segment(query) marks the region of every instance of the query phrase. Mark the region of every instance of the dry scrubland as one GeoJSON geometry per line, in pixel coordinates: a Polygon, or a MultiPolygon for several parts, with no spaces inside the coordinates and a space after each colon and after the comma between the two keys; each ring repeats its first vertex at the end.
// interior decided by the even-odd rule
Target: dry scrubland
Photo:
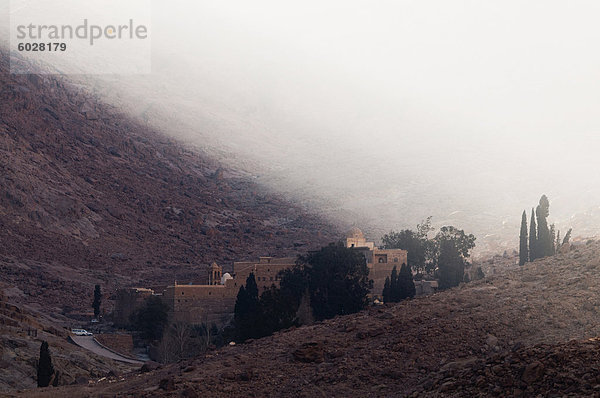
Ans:
{"type": "Polygon", "coordinates": [[[310,326],[289,330],[247,344],[227,347],[197,359],[159,368],[148,373],[137,372],[103,380],[86,387],[64,387],[27,394],[34,396],[184,396],[366,396],[463,396],[521,394],[530,395],[534,393],[582,396],[600,393],[600,343],[587,340],[600,334],[598,311],[600,307],[600,243],[590,242],[564,254],[530,263],[521,268],[509,265],[495,276],[435,295],[388,306],[376,307],[354,315],[340,317],[310,326]]]}

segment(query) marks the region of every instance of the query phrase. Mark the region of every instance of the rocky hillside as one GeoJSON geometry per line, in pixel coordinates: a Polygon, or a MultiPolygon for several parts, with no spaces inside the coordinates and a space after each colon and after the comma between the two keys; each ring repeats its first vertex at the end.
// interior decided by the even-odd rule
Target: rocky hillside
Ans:
{"type": "Polygon", "coordinates": [[[0,280],[12,287],[6,292],[11,300],[27,305],[37,303],[50,312],[59,312],[67,307],[89,310],[88,298],[95,283],[101,283],[108,292],[119,286],[135,284],[148,285],[200,279],[206,265],[214,260],[227,267],[232,261],[255,258],[261,255],[293,255],[336,239],[339,234],[330,224],[255,184],[247,176],[219,164],[212,155],[184,145],[130,120],[120,110],[99,102],[87,89],[56,75],[10,75],[7,54],[0,51],[0,280]]]}
{"type": "Polygon", "coordinates": [[[287,331],[243,345],[230,346],[195,360],[164,367],[149,373],[125,375],[121,381],[115,378],[93,383],[87,388],[63,388],[27,393],[33,396],[58,396],[65,394],[80,396],[111,396],[117,394],[146,396],[322,396],[492,396],[549,394],[597,395],[600,387],[597,370],[600,365],[600,343],[587,340],[600,334],[600,242],[591,242],[560,255],[531,263],[521,268],[508,265],[494,276],[434,295],[387,306],[373,307],[361,313],[287,331]]]}
{"type": "Polygon", "coordinates": [[[0,395],[17,389],[30,388],[36,388],[36,371],[35,364],[39,357],[40,344],[42,340],[49,342],[52,354],[54,367],[59,373],[60,384],[73,384],[80,383],[87,384],[90,376],[100,378],[109,375],[115,375],[132,370],[131,366],[97,356],[72,344],[67,341],[68,332],[39,314],[9,303],[0,290],[0,395]]]}

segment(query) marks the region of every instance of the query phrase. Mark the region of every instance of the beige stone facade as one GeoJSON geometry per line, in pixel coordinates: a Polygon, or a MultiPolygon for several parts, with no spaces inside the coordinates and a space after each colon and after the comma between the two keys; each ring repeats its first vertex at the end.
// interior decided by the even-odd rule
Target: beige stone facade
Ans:
{"type": "Polygon", "coordinates": [[[233,279],[228,279],[224,285],[178,285],[168,286],[163,293],[162,298],[169,308],[169,317],[172,322],[181,322],[193,324],[212,324],[223,325],[231,320],[239,287],[234,286],[235,283],[233,279]]]}
{"type": "Polygon", "coordinates": [[[346,235],[346,247],[356,249],[364,254],[369,270],[369,278],[373,280],[373,288],[371,292],[372,297],[381,297],[386,277],[389,277],[394,267],[399,271],[402,265],[407,263],[407,251],[399,249],[380,249],[375,246],[374,242],[368,242],[359,228],[354,228],[346,235]]]}
{"type": "Polygon", "coordinates": [[[222,267],[213,262],[208,268],[206,283],[198,285],[175,283],[159,291],[141,288],[122,289],[118,291],[115,313],[115,322],[122,327],[129,323],[129,316],[142,305],[145,299],[153,295],[160,297],[169,309],[169,317],[171,322],[181,322],[195,324],[209,324],[224,325],[230,321],[232,317],[239,288],[244,285],[250,273],[254,273],[257,283],[259,294],[273,285],[279,287],[280,280],[279,272],[295,265],[295,258],[291,257],[284,258],[260,257],[258,261],[248,262],[234,262],[233,267],[233,276],[228,273],[223,274],[222,267]]]}
{"type": "Polygon", "coordinates": [[[259,291],[259,296],[265,290],[274,285],[278,288],[280,285],[280,278],[279,273],[284,270],[292,268],[296,264],[296,259],[293,257],[280,258],[268,257],[260,257],[258,262],[234,262],[234,279],[243,285],[250,273],[254,273],[259,291]]]}
{"type": "MultiPolygon", "coordinates": [[[[168,307],[171,322],[182,322],[194,324],[211,324],[224,325],[232,319],[236,299],[240,287],[244,285],[250,273],[254,274],[260,294],[273,285],[278,288],[280,284],[280,272],[294,266],[297,260],[293,257],[279,258],[271,257],[260,257],[258,261],[234,262],[232,275],[223,273],[221,266],[213,262],[208,268],[206,283],[198,285],[175,283],[156,293],[149,289],[134,288],[121,290],[117,295],[115,318],[122,325],[128,323],[130,314],[143,303],[145,299],[151,295],[159,295],[168,307]]],[[[369,272],[369,277],[374,281],[371,297],[381,297],[385,280],[391,273],[394,266],[400,269],[401,265],[407,263],[407,252],[403,250],[386,250],[377,248],[373,242],[368,242],[359,228],[354,228],[346,236],[346,246],[358,250],[364,254],[369,272]]]]}

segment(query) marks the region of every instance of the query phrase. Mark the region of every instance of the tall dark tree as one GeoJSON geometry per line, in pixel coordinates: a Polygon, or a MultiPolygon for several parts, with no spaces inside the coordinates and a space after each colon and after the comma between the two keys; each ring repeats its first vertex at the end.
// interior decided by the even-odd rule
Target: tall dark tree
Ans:
{"type": "Polygon", "coordinates": [[[520,257],[519,265],[523,266],[527,262],[529,261],[528,235],[527,218],[526,211],[523,211],[522,218],[521,228],[520,233],[520,244],[519,259],[520,257]]]}
{"type": "Polygon", "coordinates": [[[38,387],[45,387],[49,386],[53,376],[55,372],[52,363],[51,355],[49,350],[49,346],[47,342],[43,341],[40,348],[40,354],[37,369],[37,381],[38,387]]]}
{"type": "Polygon", "coordinates": [[[416,293],[416,290],[410,265],[402,264],[400,271],[398,275],[398,283],[400,291],[400,298],[401,300],[414,297],[416,293]]]}
{"type": "Polygon", "coordinates": [[[392,271],[390,277],[387,277],[384,285],[383,298],[384,302],[398,302],[408,298],[415,297],[416,291],[413,278],[412,271],[408,265],[404,264],[403,263],[399,272],[395,266],[392,271]]]}
{"type": "Polygon", "coordinates": [[[101,288],[100,285],[95,285],[94,293],[94,297],[92,305],[92,307],[94,310],[94,317],[97,319],[100,313],[101,302],[102,298],[101,288]]]}
{"type": "Polygon", "coordinates": [[[417,230],[413,231],[408,229],[397,232],[392,231],[382,237],[383,246],[387,249],[400,249],[407,250],[407,263],[419,273],[425,272],[428,258],[428,233],[432,230],[431,225],[431,216],[417,226],[417,230]]]}
{"type": "Polygon", "coordinates": [[[238,341],[244,341],[248,339],[261,337],[265,326],[261,324],[262,316],[258,293],[258,288],[254,274],[250,273],[246,280],[245,286],[240,287],[237,297],[234,309],[234,318],[236,330],[238,337],[238,341]]]}
{"type": "Polygon", "coordinates": [[[449,240],[441,240],[439,248],[438,271],[440,289],[446,289],[457,286],[463,281],[464,275],[465,262],[455,244],[449,240]]]}
{"type": "Polygon", "coordinates": [[[555,243],[557,238],[556,233],[556,229],[555,224],[551,224],[550,227],[550,246],[549,250],[551,254],[552,255],[556,254],[556,245],[555,243]]]}
{"type": "Polygon", "coordinates": [[[322,248],[299,258],[299,262],[310,292],[310,301],[315,319],[320,320],[331,318],[335,316],[358,312],[366,307],[368,303],[367,295],[373,284],[369,277],[369,271],[363,254],[358,251],[346,247],[340,242],[322,248]]]}
{"type": "Polygon", "coordinates": [[[452,243],[457,250],[459,255],[462,259],[466,261],[470,256],[470,252],[475,246],[476,237],[472,234],[466,234],[464,230],[460,230],[453,226],[445,226],[440,229],[434,240],[439,244],[443,241],[448,241],[452,243]]]}
{"type": "Polygon", "coordinates": [[[539,204],[536,209],[537,223],[537,247],[536,249],[538,258],[540,258],[553,255],[552,248],[553,237],[552,236],[548,225],[547,218],[549,215],[549,201],[545,194],[540,199],[539,204]]]}
{"type": "Polygon", "coordinates": [[[529,244],[529,255],[530,261],[534,261],[535,259],[539,258],[538,252],[537,231],[536,220],[535,222],[536,217],[534,209],[532,208],[530,223],[529,244]]]}
{"type": "Polygon", "coordinates": [[[391,273],[390,280],[390,297],[389,301],[392,302],[399,302],[400,300],[400,296],[398,276],[398,271],[396,266],[394,266],[391,273]]]}
{"type": "Polygon", "coordinates": [[[464,269],[470,256],[470,252],[475,246],[475,236],[467,233],[452,226],[447,226],[441,228],[435,239],[438,249],[437,264],[440,288],[444,289],[456,286],[464,279],[464,269]]]}
{"type": "Polygon", "coordinates": [[[384,303],[391,302],[391,283],[389,275],[385,280],[383,292],[382,290],[382,298],[384,303]]]}
{"type": "Polygon", "coordinates": [[[562,245],[566,245],[570,243],[570,241],[572,233],[572,228],[570,228],[565,236],[563,240],[562,245]]]}
{"type": "Polygon", "coordinates": [[[296,324],[296,316],[299,305],[297,298],[292,295],[287,289],[278,289],[272,285],[271,288],[264,291],[260,297],[260,314],[261,318],[258,320],[262,328],[260,335],[265,336],[269,335],[276,331],[288,328],[296,324]]]}
{"type": "Polygon", "coordinates": [[[144,305],[131,315],[131,320],[135,329],[141,332],[144,339],[151,340],[160,340],[166,327],[168,324],[168,306],[162,301],[160,297],[154,296],[150,296],[145,300],[144,305]]]}

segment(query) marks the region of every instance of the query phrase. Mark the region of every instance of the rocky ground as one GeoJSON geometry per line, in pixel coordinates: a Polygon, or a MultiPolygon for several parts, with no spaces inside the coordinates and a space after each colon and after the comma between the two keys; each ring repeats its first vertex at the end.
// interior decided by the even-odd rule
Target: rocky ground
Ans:
{"type": "Polygon", "coordinates": [[[39,357],[40,346],[42,341],[48,341],[52,354],[54,367],[59,373],[60,384],[73,384],[82,383],[87,385],[90,377],[97,379],[109,375],[113,375],[132,371],[132,366],[117,362],[94,355],[68,342],[68,331],[58,326],[53,326],[53,322],[47,318],[16,305],[8,303],[0,290],[0,395],[21,388],[36,388],[36,362],[39,357]]]}
{"type": "Polygon", "coordinates": [[[307,396],[504,396],[511,395],[536,396],[597,396],[600,391],[600,342],[588,339],[600,335],[600,242],[591,242],[563,254],[518,267],[508,260],[504,271],[498,270],[494,276],[434,295],[387,306],[373,307],[361,313],[337,318],[313,325],[284,331],[272,336],[245,344],[227,347],[197,359],[163,367],[147,373],[137,372],[90,383],[88,387],[71,387],[23,392],[29,396],[218,396],[307,396]]]}

